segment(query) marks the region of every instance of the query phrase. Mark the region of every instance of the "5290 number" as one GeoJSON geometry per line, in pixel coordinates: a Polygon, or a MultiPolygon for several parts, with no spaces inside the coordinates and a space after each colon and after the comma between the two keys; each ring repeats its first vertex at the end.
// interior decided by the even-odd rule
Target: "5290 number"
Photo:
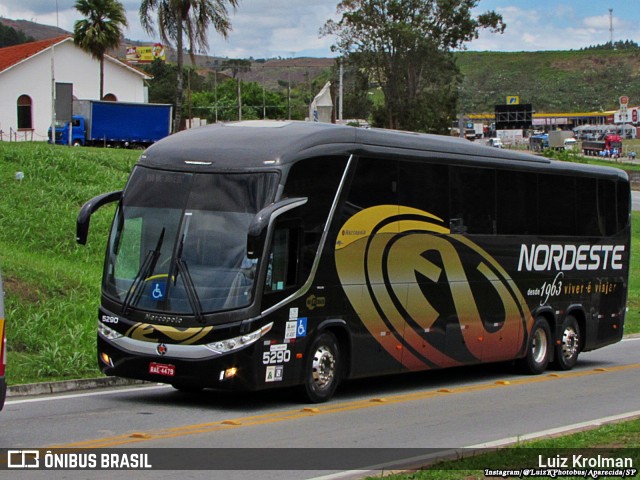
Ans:
{"type": "Polygon", "coordinates": [[[272,364],[280,364],[289,362],[291,357],[291,352],[288,350],[279,350],[277,351],[271,351],[263,353],[263,364],[267,365],[272,364]]]}

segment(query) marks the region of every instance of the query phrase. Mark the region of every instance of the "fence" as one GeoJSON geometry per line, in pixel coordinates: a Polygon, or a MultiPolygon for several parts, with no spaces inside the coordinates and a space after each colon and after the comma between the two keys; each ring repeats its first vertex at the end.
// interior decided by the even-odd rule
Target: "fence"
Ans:
{"type": "MultiPolygon", "coordinates": [[[[34,129],[24,129],[14,130],[11,126],[8,133],[8,142],[16,141],[14,142],[23,141],[33,141],[34,133],[34,129]]],[[[5,136],[6,138],[7,133],[0,129],[0,141],[5,141],[5,136]]]]}

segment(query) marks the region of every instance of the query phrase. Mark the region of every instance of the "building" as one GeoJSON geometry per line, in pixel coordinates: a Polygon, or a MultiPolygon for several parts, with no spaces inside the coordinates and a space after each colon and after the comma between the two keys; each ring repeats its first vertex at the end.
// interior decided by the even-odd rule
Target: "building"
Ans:
{"type": "MultiPolygon", "coordinates": [[[[71,89],[73,99],[99,99],[99,62],[75,44],[70,34],[60,37],[8,47],[0,48],[0,140],[47,140],[47,131],[53,120],[53,85],[67,84],[71,89]]],[[[143,102],[147,101],[147,90],[144,81],[153,77],[110,56],[105,56],[104,67],[104,99],[116,101],[143,102]]]]}

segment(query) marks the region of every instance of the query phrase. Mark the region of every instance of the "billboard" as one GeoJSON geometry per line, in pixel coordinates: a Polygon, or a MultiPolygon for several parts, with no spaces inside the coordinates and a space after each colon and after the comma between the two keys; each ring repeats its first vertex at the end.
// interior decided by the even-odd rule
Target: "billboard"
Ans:
{"type": "Polygon", "coordinates": [[[512,104],[508,105],[495,105],[495,123],[496,130],[528,129],[532,127],[533,112],[531,104],[512,104]]]}
{"type": "Polygon", "coordinates": [[[156,44],[152,46],[127,46],[126,51],[126,61],[131,64],[146,63],[150,63],[157,59],[164,61],[166,60],[165,47],[161,44],[156,44]]]}

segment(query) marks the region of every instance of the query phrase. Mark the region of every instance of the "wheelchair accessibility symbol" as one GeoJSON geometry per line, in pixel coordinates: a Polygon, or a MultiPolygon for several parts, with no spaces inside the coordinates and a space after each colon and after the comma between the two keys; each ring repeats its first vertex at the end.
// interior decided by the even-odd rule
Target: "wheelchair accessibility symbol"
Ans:
{"type": "Polygon", "coordinates": [[[307,318],[303,317],[286,322],[285,335],[284,337],[285,341],[295,339],[301,337],[305,337],[307,333],[307,318]]]}
{"type": "Polygon", "coordinates": [[[166,282],[154,282],[151,287],[151,295],[154,300],[162,300],[165,298],[166,290],[166,282]]]}
{"type": "Polygon", "coordinates": [[[302,337],[306,336],[307,328],[307,319],[308,318],[304,317],[303,318],[299,318],[298,321],[296,331],[296,337],[302,337]]]}

